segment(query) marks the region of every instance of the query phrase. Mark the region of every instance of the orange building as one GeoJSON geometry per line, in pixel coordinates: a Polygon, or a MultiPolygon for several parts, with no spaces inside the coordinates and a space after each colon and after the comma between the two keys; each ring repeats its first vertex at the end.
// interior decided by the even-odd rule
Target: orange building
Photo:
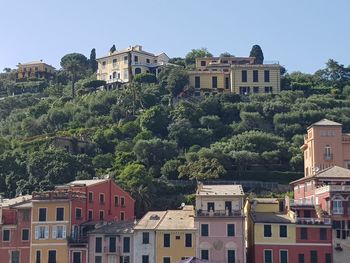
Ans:
{"type": "Polygon", "coordinates": [[[49,79],[53,77],[55,72],[55,68],[45,63],[41,60],[39,61],[35,61],[21,64],[20,62],[17,66],[18,67],[17,72],[17,80],[22,80],[32,78],[40,78],[49,79]]]}

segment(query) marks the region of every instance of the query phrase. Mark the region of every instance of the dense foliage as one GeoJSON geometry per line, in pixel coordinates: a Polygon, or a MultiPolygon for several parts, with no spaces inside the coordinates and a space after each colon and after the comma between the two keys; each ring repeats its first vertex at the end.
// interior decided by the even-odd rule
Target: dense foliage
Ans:
{"type": "MultiPolygon", "coordinates": [[[[68,74],[48,83],[43,92],[5,98],[0,101],[0,191],[9,197],[19,193],[50,189],[54,186],[79,178],[90,178],[108,174],[116,179],[126,190],[130,191],[136,200],[138,216],[148,209],[163,209],[177,206],[184,198],[183,194],[193,190],[191,185],[175,183],[190,180],[205,180],[218,178],[224,180],[259,180],[286,183],[301,176],[303,168],[303,158],[300,149],[307,126],[325,117],[343,123],[345,131],[350,131],[350,84],[349,69],[330,59],[325,68],[311,75],[298,72],[283,75],[283,90],[279,95],[263,94],[244,96],[227,94],[198,98],[182,96],[183,92],[191,93],[188,89],[188,76],[184,67],[170,67],[162,71],[157,79],[147,74],[135,77],[133,82],[124,89],[108,91],[96,89],[102,83],[96,81],[95,76],[86,67],[94,64],[74,53],[62,59],[68,74]],[[83,154],[72,154],[53,146],[52,139],[58,136],[82,138],[95,146],[83,154]],[[72,67],[72,61],[80,59],[81,67],[72,67]],[[77,95],[72,98],[72,81],[77,95]]],[[[191,64],[197,55],[212,55],[205,49],[191,51],[185,59],[177,58],[173,62],[191,64]]],[[[0,87],[11,86],[11,70],[0,75],[0,87]]]]}

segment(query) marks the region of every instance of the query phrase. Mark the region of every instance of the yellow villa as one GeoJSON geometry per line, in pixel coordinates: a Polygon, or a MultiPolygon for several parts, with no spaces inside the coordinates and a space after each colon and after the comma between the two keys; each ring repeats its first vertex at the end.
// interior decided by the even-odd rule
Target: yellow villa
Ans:
{"type": "Polygon", "coordinates": [[[196,230],[194,224],[194,210],[193,206],[186,206],[181,210],[168,210],[166,214],[161,221],[157,227],[156,232],[156,263],[174,263],[179,261],[184,258],[193,257],[196,255],[196,230]]]}
{"type": "Polygon", "coordinates": [[[253,93],[271,93],[275,94],[280,92],[280,70],[281,66],[277,63],[265,64],[260,65],[255,63],[255,57],[213,57],[209,58],[196,58],[196,69],[192,71],[189,71],[189,77],[190,85],[195,91],[195,95],[207,95],[221,93],[232,93],[246,95],[253,93]]]}
{"type": "Polygon", "coordinates": [[[169,57],[165,53],[155,54],[148,52],[144,51],[141,45],[137,45],[135,46],[131,46],[128,48],[111,52],[106,56],[96,59],[98,63],[97,79],[106,81],[109,88],[115,88],[121,87],[122,84],[130,82],[135,75],[142,73],[152,73],[157,74],[160,70],[161,67],[166,65],[169,61],[169,57]]]}
{"type": "Polygon", "coordinates": [[[55,72],[55,68],[45,63],[41,60],[39,61],[35,61],[21,64],[20,62],[17,66],[18,67],[17,72],[17,80],[22,80],[30,78],[43,78],[47,79],[52,78],[55,72]]]}

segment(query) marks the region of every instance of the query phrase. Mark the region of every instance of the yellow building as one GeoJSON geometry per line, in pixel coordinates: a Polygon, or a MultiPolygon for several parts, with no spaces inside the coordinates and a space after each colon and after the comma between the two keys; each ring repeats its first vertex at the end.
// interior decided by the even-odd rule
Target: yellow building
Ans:
{"type": "Polygon", "coordinates": [[[18,67],[17,72],[17,80],[20,80],[30,78],[43,78],[47,79],[51,78],[54,74],[55,72],[55,68],[45,63],[41,60],[39,61],[35,61],[27,63],[23,63],[23,64],[20,63],[16,66],[18,67]]]}
{"type": "Polygon", "coordinates": [[[271,93],[275,94],[280,92],[280,65],[276,63],[274,64],[265,64],[261,65],[255,64],[255,57],[249,57],[245,58],[239,57],[215,57],[211,58],[196,58],[196,69],[192,71],[189,71],[189,79],[190,85],[195,91],[195,95],[207,95],[228,92],[239,94],[262,93],[271,93]]]}
{"type": "Polygon", "coordinates": [[[109,86],[114,87],[118,87],[122,84],[129,82],[135,75],[142,73],[151,73],[158,74],[159,68],[167,64],[169,59],[169,58],[165,53],[155,54],[144,51],[140,45],[136,45],[122,50],[118,50],[112,53],[111,52],[106,56],[96,59],[98,63],[97,79],[106,81],[109,86]]]}
{"type": "Polygon", "coordinates": [[[71,200],[82,198],[84,196],[77,193],[52,191],[53,192],[33,193],[32,206],[32,225],[30,257],[30,262],[69,262],[69,254],[67,238],[70,234],[71,224],[71,200]]]}
{"type": "Polygon", "coordinates": [[[162,220],[159,224],[156,229],[156,263],[174,263],[179,261],[184,258],[193,257],[196,255],[196,230],[194,224],[194,210],[193,206],[186,206],[181,210],[168,210],[166,214],[162,220]]]}

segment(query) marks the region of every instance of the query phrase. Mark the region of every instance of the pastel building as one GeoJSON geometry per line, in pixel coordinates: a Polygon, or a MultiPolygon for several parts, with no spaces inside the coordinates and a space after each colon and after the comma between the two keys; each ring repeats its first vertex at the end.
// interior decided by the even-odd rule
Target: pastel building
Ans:
{"type": "Polygon", "coordinates": [[[31,195],[24,195],[26,196],[21,196],[11,199],[2,199],[0,196],[0,261],[2,262],[17,263],[28,262],[30,255],[31,215],[31,195]]]}
{"type": "Polygon", "coordinates": [[[17,66],[18,67],[17,72],[17,80],[22,80],[32,78],[42,78],[49,79],[53,77],[55,73],[55,68],[45,63],[41,60],[39,61],[35,61],[21,64],[20,62],[17,66]]]}
{"type": "Polygon", "coordinates": [[[194,257],[196,253],[196,229],[194,223],[194,210],[193,206],[185,206],[180,210],[168,210],[156,228],[156,240],[155,244],[156,252],[156,263],[174,263],[189,257],[194,257]]]}
{"type": "Polygon", "coordinates": [[[196,194],[196,203],[195,226],[198,231],[197,240],[196,242],[197,246],[196,253],[198,258],[224,263],[242,263],[246,262],[245,239],[245,217],[243,211],[244,193],[241,185],[207,185],[199,184],[196,194]]]}
{"type": "Polygon", "coordinates": [[[195,91],[195,95],[207,95],[221,93],[231,93],[247,95],[253,93],[273,93],[275,94],[280,92],[280,66],[278,63],[262,64],[255,64],[255,57],[207,57],[205,58],[196,58],[196,69],[189,71],[189,79],[190,85],[195,91]]]}
{"type": "Polygon", "coordinates": [[[135,223],[132,219],[128,221],[110,222],[106,224],[103,224],[88,233],[89,239],[89,263],[129,263],[134,262],[133,257],[133,253],[134,249],[133,246],[133,230],[135,223]]]}
{"type": "Polygon", "coordinates": [[[125,49],[114,51],[116,52],[109,52],[108,56],[101,57],[97,59],[98,64],[97,77],[98,80],[103,80],[107,82],[107,86],[111,88],[120,87],[122,84],[130,82],[135,75],[142,73],[150,73],[157,74],[161,67],[165,66],[169,62],[169,57],[165,53],[155,54],[148,52],[144,51],[141,45],[137,45],[135,46],[131,46],[125,49]]]}
{"type": "Polygon", "coordinates": [[[247,201],[246,205],[247,219],[247,234],[248,262],[255,263],[300,263],[304,262],[321,263],[332,263],[332,245],[331,224],[329,219],[322,216],[317,216],[314,208],[306,207],[299,207],[295,210],[288,206],[284,206],[285,202],[284,200],[272,198],[254,198],[247,201]],[[304,213],[305,208],[310,214],[304,213]]]}
{"type": "Polygon", "coordinates": [[[155,249],[156,239],[156,230],[158,226],[163,219],[167,212],[165,211],[150,211],[144,215],[136,225],[134,228],[134,263],[156,263],[156,253],[155,249]]]}

